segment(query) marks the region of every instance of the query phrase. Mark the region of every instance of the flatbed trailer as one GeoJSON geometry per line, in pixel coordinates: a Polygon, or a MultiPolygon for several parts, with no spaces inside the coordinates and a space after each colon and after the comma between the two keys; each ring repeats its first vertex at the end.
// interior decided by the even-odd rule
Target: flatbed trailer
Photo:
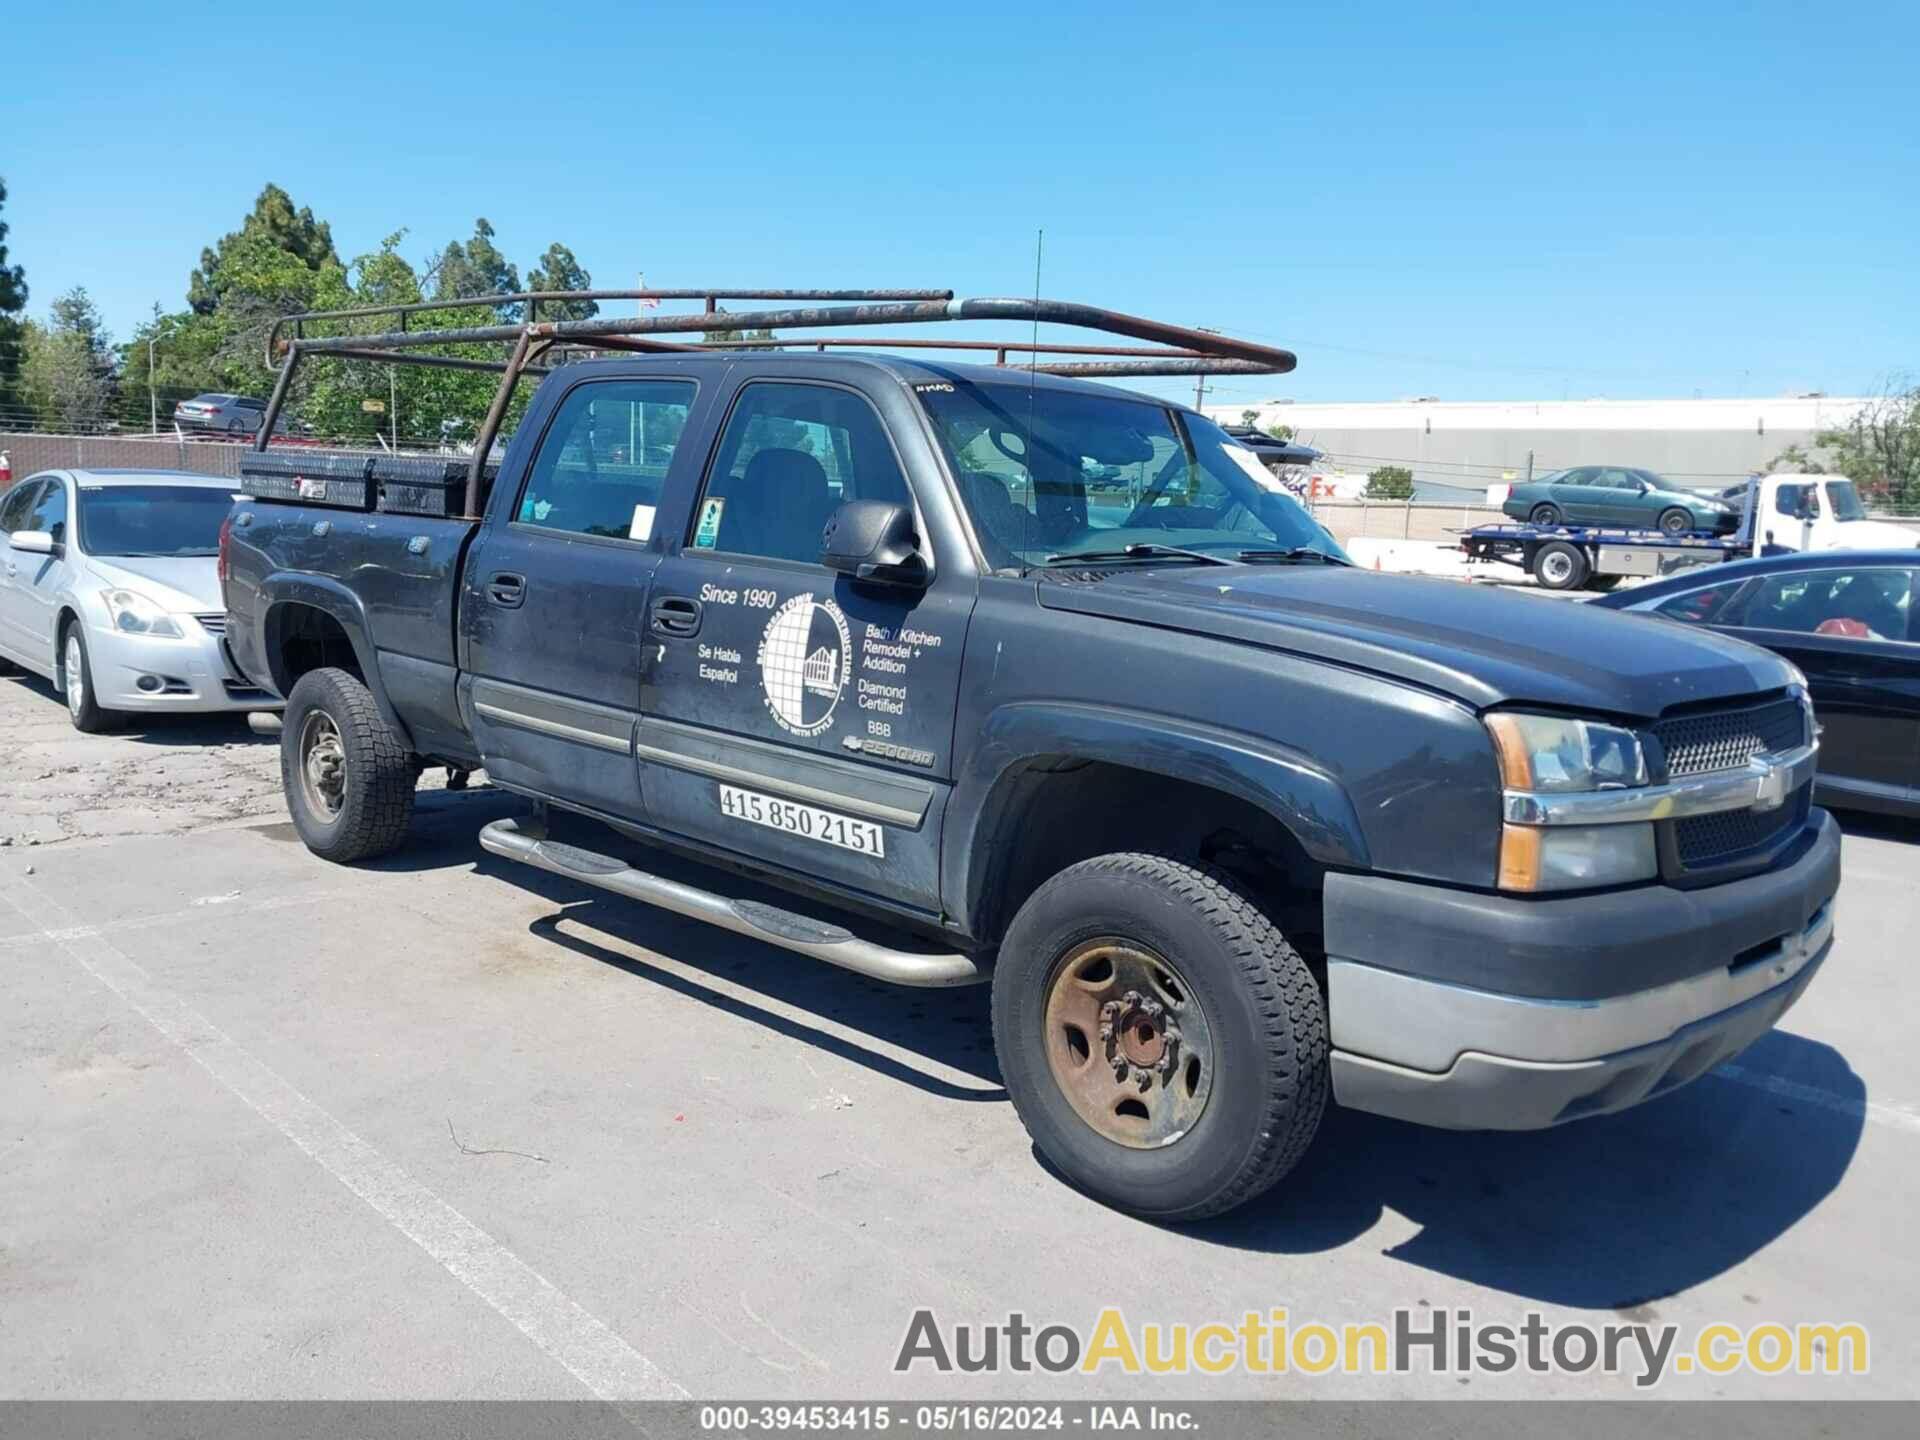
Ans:
{"type": "Polygon", "coordinates": [[[1686,534],[1672,537],[1659,530],[1621,527],[1511,523],[1483,525],[1461,533],[1460,547],[1469,559],[1507,564],[1525,569],[1543,587],[1554,590],[1609,589],[1623,577],[1658,577],[1696,566],[1713,564],[1758,553],[1747,534],[1747,525],[1733,535],[1686,534]]]}

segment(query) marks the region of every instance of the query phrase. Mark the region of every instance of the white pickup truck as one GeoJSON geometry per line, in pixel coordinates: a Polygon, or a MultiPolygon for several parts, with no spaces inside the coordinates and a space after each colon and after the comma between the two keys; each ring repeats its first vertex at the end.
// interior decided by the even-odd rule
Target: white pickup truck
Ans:
{"type": "MultiPolygon", "coordinates": [[[[1460,547],[1469,560],[1509,564],[1526,569],[1542,587],[1558,590],[1610,589],[1624,577],[1659,577],[1692,567],[1786,551],[1906,549],[1920,545],[1920,530],[1868,517],[1852,481],[1842,477],[1793,473],[1758,476],[1720,492],[1720,499],[1742,511],[1738,529],[1729,535],[1584,525],[1489,524],[1462,533],[1460,547]]],[[[1489,488],[1489,503],[1504,501],[1504,485],[1489,488]]]]}

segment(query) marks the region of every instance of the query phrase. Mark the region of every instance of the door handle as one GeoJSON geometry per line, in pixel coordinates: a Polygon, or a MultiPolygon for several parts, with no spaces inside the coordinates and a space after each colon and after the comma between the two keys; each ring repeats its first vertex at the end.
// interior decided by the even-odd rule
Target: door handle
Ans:
{"type": "Polygon", "coordinates": [[[497,572],[490,577],[487,589],[488,598],[495,604],[505,608],[517,608],[523,603],[526,593],[525,576],[510,572],[497,572]]]}
{"type": "Polygon", "coordinates": [[[692,636],[699,631],[703,612],[701,602],[689,598],[669,596],[655,601],[651,608],[651,627],[658,633],[675,636],[692,636]]]}

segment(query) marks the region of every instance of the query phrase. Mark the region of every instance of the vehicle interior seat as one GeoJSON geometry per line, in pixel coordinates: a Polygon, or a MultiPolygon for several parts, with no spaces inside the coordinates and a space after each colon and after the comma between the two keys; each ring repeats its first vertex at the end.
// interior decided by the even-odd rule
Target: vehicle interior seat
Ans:
{"type": "Polygon", "coordinates": [[[740,476],[731,478],[721,496],[725,501],[716,548],[747,554],[812,562],[819,558],[822,531],[834,507],[826,471],[812,454],[794,449],[772,448],[755,453],[740,476]]]}
{"type": "Polygon", "coordinates": [[[990,566],[996,569],[1017,567],[1021,563],[1018,552],[1026,543],[1031,526],[1029,514],[1013,500],[1004,482],[990,471],[960,470],[959,477],[983,552],[990,566]]]}

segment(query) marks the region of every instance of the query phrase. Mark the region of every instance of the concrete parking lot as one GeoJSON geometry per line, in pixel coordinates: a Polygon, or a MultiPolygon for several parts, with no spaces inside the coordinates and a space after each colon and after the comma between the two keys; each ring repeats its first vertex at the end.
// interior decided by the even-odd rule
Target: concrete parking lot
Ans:
{"type": "Polygon", "coordinates": [[[946,1322],[1088,1323],[1108,1303],[1137,1318],[1196,1322],[1285,1305],[1297,1323],[1381,1320],[1401,1304],[1507,1317],[1865,1323],[1874,1345],[1868,1377],[1674,1377],[1663,1395],[1915,1397],[1920,1347],[1920,1267],[1909,1214],[1920,1180],[1920,1050],[1910,1038],[1920,845],[1898,828],[1851,824],[1836,951],[1801,1005],[1737,1064],[1639,1110],[1539,1135],[1446,1134],[1335,1112],[1305,1166],[1262,1201],[1224,1220],[1176,1231],[1092,1206],[1038,1164],[997,1081],[984,991],[902,992],[482,854],[474,833],[517,802],[487,790],[422,794],[411,847],[384,864],[346,871],[309,856],[279,806],[276,750],[233,719],[170,722],[102,738],[75,735],[46,684],[0,680],[0,1317],[0,1392],[9,1397],[999,1397],[1605,1396],[1631,1393],[1621,1376],[1229,1376],[1203,1382],[891,1373],[911,1313],[928,1305],[946,1322]]]}

